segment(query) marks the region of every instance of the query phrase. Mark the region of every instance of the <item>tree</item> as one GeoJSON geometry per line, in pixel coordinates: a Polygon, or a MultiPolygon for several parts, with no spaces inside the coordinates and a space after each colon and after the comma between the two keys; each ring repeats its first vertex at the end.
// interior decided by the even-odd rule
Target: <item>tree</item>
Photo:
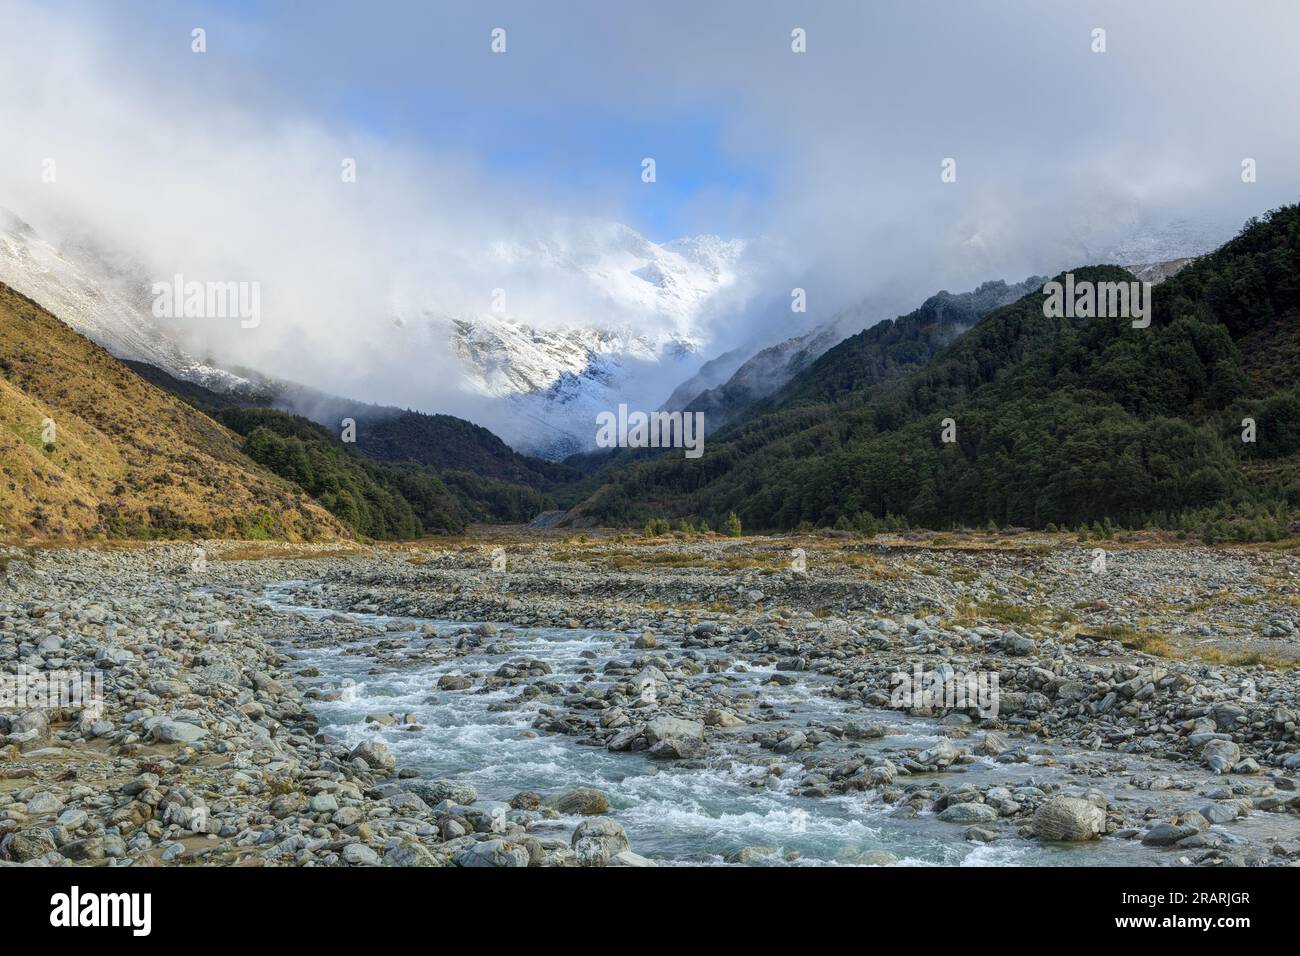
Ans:
{"type": "Polygon", "coordinates": [[[733,510],[727,517],[724,524],[724,530],[727,535],[733,537],[739,537],[742,533],[742,528],[740,520],[736,513],[733,510]]]}

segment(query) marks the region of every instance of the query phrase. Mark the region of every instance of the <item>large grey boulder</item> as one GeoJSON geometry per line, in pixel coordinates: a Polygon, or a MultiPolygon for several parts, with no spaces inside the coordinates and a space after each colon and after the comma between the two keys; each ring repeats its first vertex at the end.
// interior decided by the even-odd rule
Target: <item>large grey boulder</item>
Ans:
{"type": "Polygon", "coordinates": [[[1106,816],[1104,811],[1087,800],[1075,797],[1058,796],[1047,801],[1036,812],[1032,824],[1035,835],[1044,840],[1059,841],[1084,841],[1098,838],[1105,830],[1106,816]]]}
{"type": "Polygon", "coordinates": [[[949,806],[939,813],[938,818],[945,822],[965,824],[992,823],[998,819],[998,811],[992,807],[981,803],[968,802],[949,806]]]}
{"type": "Polygon", "coordinates": [[[1199,832],[1196,827],[1188,824],[1177,824],[1162,822],[1155,825],[1143,836],[1142,841],[1144,845],[1163,847],[1170,846],[1199,832]]]}
{"type": "Polygon", "coordinates": [[[493,839],[477,843],[459,854],[454,861],[461,867],[527,867],[529,863],[529,855],[527,849],[520,845],[499,839],[493,839]]]}
{"type": "Polygon", "coordinates": [[[946,739],[942,739],[933,746],[916,755],[916,762],[925,766],[942,769],[950,765],[960,757],[961,751],[956,746],[946,739]]]}
{"type": "Polygon", "coordinates": [[[384,865],[392,867],[436,867],[442,865],[436,856],[428,849],[418,842],[410,841],[400,844],[388,850],[385,854],[383,860],[384,865]]]}
{"type": "Polygon", "coordinates": [[[604,793],[593,788],[578,788],[549,801],[549,805],[561,814],[590,816],[606,813],[610,808],[608,800],[604,793]]]}
{"type": "Polygon", "coordinates": [[[705,741],[703,723],[664,715],[653,717],[646,725],[643,732],[649,748],[649,756],[662,759],[684,759],[699,756],[708,749],[705,741]]]}
{"type": "Polygon", "coordinates": [[[9,728],[8,733],[13,736],[33,735],[31,739],[43,739],[49,735],[49,722],[48,715],[42,710],[33,710],[24,713],[15,718],[9,718],[9,728]]]}
{"type": "Polygon", "coordinates": [[[1240,749],[1238,745],[1229,740],[1211,739],[1204,744],[1201,751],[1201,757],[1204,763],[1213,771],[1220,774],[1227,772],[1240,761],[1240,749]]]}
{"type": "Polygon", "coordinates": [[[0,840],[0,857],[21,863],[36,859],[46,854],[56,850],[54,840],[45,829],[30,829],[7,834],[0,840]]]}
{"type": "Polygon", "coordinates": [[[365,741],[355,747],[349,755],[354,759],[360,759],[373,769],[384,771],[390,771],[395,769],[397,765],[396,759],[386,745],[380,741],[365,741]]]}
{"type": "Polygon", "coordinates": [[[180,721],[168,720],[163,720],[153,725],[151,732],[156,741],[162,743],[194,743],[208,736],[209,731],[196,725],[180,721]]]}
{"type": "Polygon", "coordinates": [[[458,805],[464,806],[476,803],[477,793],[473,786],[449,779],[429,780],[411,780],[400,783],[402,789],[415,794],[431,807],[435,806],[445,800],[458,805]]]}
{"type": "Polygon", "coordinates": [[[613,857],[631,848],[623,827],[615,821],[605,818],[584,821],[578,826],[573,835],[571,844],[580,865],[590,867],[607,866],[613,857]]]}
{"type": "Polygon", "coordinates": [[[380,861],[377,852],[363,843],[357,842],[346,845],[342,852],[342,859],[351,866],[378,866],[380,861]]]}

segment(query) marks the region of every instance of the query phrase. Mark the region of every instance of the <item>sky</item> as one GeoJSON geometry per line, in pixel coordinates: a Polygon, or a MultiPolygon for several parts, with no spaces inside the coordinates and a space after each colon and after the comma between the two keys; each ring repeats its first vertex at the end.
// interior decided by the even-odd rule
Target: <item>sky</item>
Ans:
{"type": "MultiPolygon", "coordinates": [[[[699,233],[750,240],[755,253],[743,285],[712,316],[703,358],[798,331],[785,303],[794,284],[808,289],[810,324],[863,299],[878,303],[882,317],[916,307],[927,295],[1099,261],[1198,252],[1231,236],[1247,217],[1300,198],[1300,4],[1285,0],[1232,4],[1184,0],[1046,2],[1042,0],[754,0],[509,3],[30,2],[6,0],[0,57],[0,203],[54,234],[85,234],[154,275],[180,271],[265,279],[267,297],[295,318],[247,336],[229,328],[189,332],[208,353],[319,386],[434,411],[457,411],[450,356],[404,351],[381,331],[395,289],[447,312],[469,312],[502,277],[485,273],[480,251],[494,242],[550,235],[556,221],[622,222],[657,242],[699,233]],[[357,159],[358,183],[340,187],[340,157],[357,159]],[[38,179],[46,157],[58,158],[57,187],[38,179]],[[191,52],[192,29],[206,30],[207,53],[191,52]],[[1258,181],[1242,183],[1242,159],[1255,159],[1258,181]],[[641,182],[643,158],[655,158],[656,183],[641,182]],[[506,30],[506,53],[491,52],[493,29],[506,30]],[[941,162],[956,159],[956,182],[941,181],[941,162]],[[806,31],[806,53],[791,51],[793,29],[806,31]],[[1094,52],[1094,30],[1104,29],[1106,52],[1094,52]]],[[[599,324],[606,304],[571,289],[535,295],[529,320],[599,324]]]]}

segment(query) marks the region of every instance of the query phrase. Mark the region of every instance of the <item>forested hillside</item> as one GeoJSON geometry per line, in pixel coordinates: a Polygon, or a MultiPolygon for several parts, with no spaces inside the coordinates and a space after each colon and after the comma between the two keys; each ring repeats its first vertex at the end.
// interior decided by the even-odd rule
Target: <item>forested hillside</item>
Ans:
{"type": "MultiPolygon", "coordinates": [[[[1300,207],[1289,206],[1249,223],[1238,237],[1153,290],[1153,318],[1149,328],[1134,328],[1128,318],[1046,318],[1041,290],[997,310],[917,368],[893,377],[864,358],[861,335],[837,347],[788,385],[777,407],[760,417],[711,437],[699,461],[668,454],[622,467],[570,519],[634,525],[656,515],[701,517],[714,524],[734,510],[747,528],[792,528],[804,523],[870,529],[887,518],[933,528],[968,525],[1048,527],[1100,524],[1185,528],[1216,536],[1270,537],[1283,532],[1300,503],[1300,207]],[[1255,442],[1242,442],[1243,418],[1255,420],[1255,442]],[[943,442],[943,420],[952,418],[956,441],[943,442]]],[[[1075,281],[1130,281],[1126,271],[1106,266],[1074,269],[1075,281]]]]}
{"type": "Polygon", "coordinates": [[[152,365],[128,362],[136,374],[169,391],[231,428],[244,438],[242,450],[260,464],[301,487],[362,534],[385,540],[461,531],[471,521],[526,522],[540,512],[555,507],[555,499],[529,482],[546,487],[558,484],[552,476],[568,474],[564,468],[517,454],[487,430],[451,416],[403,412],[358,403],[344,404],[356,416],[355,443],[342,443],[341,430],[333,431],[302,416],[262,406],[276,399],[273,395],[231,395],[179,380],[152,365]]]}

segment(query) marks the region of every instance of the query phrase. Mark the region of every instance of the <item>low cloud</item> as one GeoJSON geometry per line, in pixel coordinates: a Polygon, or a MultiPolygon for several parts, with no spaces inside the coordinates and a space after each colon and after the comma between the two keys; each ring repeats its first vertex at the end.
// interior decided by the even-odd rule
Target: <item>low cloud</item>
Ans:
{"type": "MultiPolygon", "coordinates": [[[[255,330],[215,322],[179,324],[173,330],[196,354],[369,400],[465,415],[492,425],[495,405],[464,390],[458,361],[428,316],[488,313],[495,288],[506,290],[507,312],[540,327],[632,323],[649,335],[680,333],[675,315],[625,310],[553,254],[635,209],[608,166],[580,155],[502,165],[498,153],[561,150],[573,127],[615,116],[635,130],[637,117],[714,116],[722,154],[762,171],[763,190],[719,182],[676,196],[678,219],[696,231],[752,240],[737,281],[702,312],[696,327],[709,355],[786,336],[866,297],[884,319],[943,287],[959,292],[992,277],[1013,280],[1096,261],[1186,254],[1228,237],[1245,218],[1300,195],[1300,115],[1289,91],[1300,87],[1300,68],[1288,44],[1300,22],[1293,3],[1253,3],[1247,12],[1199,2],[1119,4],[830,3],[797,13],[783,3],[502,6],[489,17],[472,8],[387,7],[372,19],[350,4],[323,4],[241,20],[201,3],[157,12],[145,5],[15,5],[0,39],[1,202],[61,243],[93,243],[130,277],[261,282],[263,320],[255,330]],[[508,26],[511,51],[495,62],[486,50],[489,28],[508,26]],[[790,287],[808,289],[808,315],[790,315],[790,287]],[[189,52],[190,26],[207,26],[208,53],[189,52]],[[792,26],[807,29],[808,53],[792,54],[788,37],[792,26]],[[1259,182],[1240,181],[1242,158],[1258,160],[1259,182]],[[1092,29],[1107,29],[1107,53],[1090,51],[1092,29]],[[940,182],[940,162],[956,158],[956,183],[940,182]],[[421,127],[421,95],[442,119],[421,127]],[[341,181],[342,163],[357,160],[356,183],[341,181]],[[52,158],[57,182],[40,179],[52,158]]],[[[638,391],[666,393],[692,370],[648,364],[638,391]]],[[[654,143],[627,146],[632,168],[654,143]]]]}

